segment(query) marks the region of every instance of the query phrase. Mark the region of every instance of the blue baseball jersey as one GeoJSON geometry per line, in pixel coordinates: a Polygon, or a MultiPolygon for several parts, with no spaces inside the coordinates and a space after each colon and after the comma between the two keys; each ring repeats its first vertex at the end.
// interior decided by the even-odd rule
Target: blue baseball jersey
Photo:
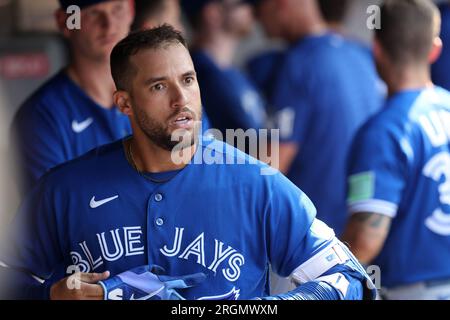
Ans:
{"type": "MultiPolygon", "coordinates": [[[[276,77],[279,70],[284,60],[283,59],[285,53],[284,50],[273,50],[261,53],[253,57],[247,62],[246,67],[247,73],[252,82],[256,85],[260,93],[269,101],[271,100],[276,83],[276,77]]],[[[269,115],[271,110],[268,110],[269,115]]],[[[270,107],[271,106],[267,106],[266,109],[270,107]]]]}
{"type": "Polygon", "coordinates": [[[441,32],[440,36],[443,42],[443,46],[441,54],[439,58],[432,66],[432,79],[435,84],[444,88],[450,90],[450,29],[450,4],[447,2],[440,5],[441,19],[441,32]]]}
{"type": "Polygon", "coordinates": [[[13,121],[12,129],[14,138],[13,142],[17,147],[23,173],[23,189],[28,190],[50,168],[75,158],[100,145],[115,141],[131,133],[131,127],[127,116],[123,115],[116,107],[106,109],[96,103],[76,84],[71,80],[65,72],[61,71],[46,83],[21,106],[13,121]]]}
{"type": "MultiPolygon", "coordinates": [[[[152,177],[152,181],[135,171],[126,158],[122,141],[100,147],[79,158],[57,167],[44,176],[24,203],[13,223],[11,240],[2,241],[1,263],[17,269],[25,270],[42,279],[49,279],[54,271],[62,265],[72,272],[74,264],[81,272],[100,272],[108,270],[114,275],[141,265],[155,264],[164,268],[168,275],[175,276],[203,272],[207,277],[206,283],[178,292],[189,300],[210,297],[226,299],[246,299],[269,294],[268,272],[270,263],[275,272],[285,277],[335,239],[333,231],[314,217],[317,211],[307,196],[281,174],[260,175],[267,166],[224,143],[214,140],[202,140],[194,157],[184,169],[152,177]]],[[[33,298],[48,298],[48,286],[43,286],[41,291],[35,292],[33,298]]],[[[26,289],[20,288],[23,293],[32,294],[26,289]]]]}
{"type": "Polygon", "coordinates": [[[258,129],[265,128],[266,122],[266,118],[264,100],[260,95],[256,88],[244,74],[235,68],[220,68],[204,51],[193,51],[192,57],[196,71],[198,75],[198,80],[201,91],[203,107],[209,119],[211,127],[220,130],[225,137],[226,129],[236,129],[240,128],[246,130],[250,128],[258,129]]]}
{"type": "Polygon", "coordinates": [[[433,280],[450,277],[450,130],[450,93],[439,87],[399,92],[388,99],[383,110],[363,126],[355,138],[349,159],[349,193],[348,200],[350,212],[374,212],[392,217],[391,229],[381,252],[374,262],[382,271],[381,285],[388,287],[428,280],[433,280]]]}
{"type": "Polygon", "coordinates": [[[318,209],[318,217],[334,229],[338,236],[343,230],[347,215],[345,189],[346,173],[345,166],[347,154],[351,141],[358,128],[382,106],[382,92],[375,68],[367,49],[362,49],[360,45],[349,41],[338,35],[329,33],[317,36],[310,36],[302,39],[291,47],[285,57],[285,61],[278,74],[271,105],[277,110],[275,123],[280,130],[280,143],[295,143],[299,149],[286,176],[308,195],[318,209]]]}

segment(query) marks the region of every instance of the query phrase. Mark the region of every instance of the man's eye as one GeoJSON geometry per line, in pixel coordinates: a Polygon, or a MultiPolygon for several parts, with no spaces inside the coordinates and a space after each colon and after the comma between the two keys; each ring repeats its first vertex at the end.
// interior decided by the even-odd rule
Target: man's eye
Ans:
{"type": "Polygon", "coordinates": [[[185,79],[185,83],[188,84],[190,84],[194,82],[195,78],[194,80],[194,77],[188,77],[185,79]]]}
{"type": "Polygon", "coordinates": [[[164,85],[162,84],[157,84],[153,86],[152,89],[153,90],[159,91],[163,89],[164,89],[164,85]]]}
{"type": "Polygon", "coordinates": [[[91,19],[95,19],[96,18],[100,15],[99,11],[93,10],[91,10],[85,13],[87,14],[85,16],[91,19]]]}

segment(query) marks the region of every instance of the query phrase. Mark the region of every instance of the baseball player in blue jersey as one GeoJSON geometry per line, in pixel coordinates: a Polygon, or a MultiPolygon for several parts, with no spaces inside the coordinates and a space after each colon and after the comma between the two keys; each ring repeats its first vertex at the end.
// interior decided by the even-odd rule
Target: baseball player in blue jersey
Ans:
{"type": "Polygon", "coordinates": [[[357,299],[373,297],[368,275],[350,252],[335,236],[333,230],[315,218],[315,208],[306,195],[281,174],[264,174],[268,167],[229,145],[213,139],[208,140],[197,133],[201,116],[201,98],[194,67],[183,37],[170,26],[165,26],[131,34],[114,48],[111,58],[112,72],[118,89],[113,100],[130,119],[134,135],[94,150],[83,156],[53,169],[41,179],[21,208],[12,227],[10,240],[1,242],[1,272],[9,275],[11,295],[20,298],[85,299],[125,299],[129,300],[164,299],[357,299]],[[291,277],[298,285],[294,291],[278,296],[269,296],[267,275],[269,263],[278,274],[291,277]],[[56,267],[62,263],[71,271],[81,271],[52,284],[46,282],[56,267]]]}
{"type": "Polygon", "coordinates": [[[450,92],[433,85],[430,79],[429,64],[437,58],[441,47],[439,37],[439,12],[431,0],[386,0],[381,9],[382,28],[376,31],[374,53],[380,75],[387,83],[389,95],[383,110],[367,122],[359,131],[354,141],[349,158],[348,181],[349,188],[348,201],[351,216],[344,237],[361,262],[379,265],[381,273],[381,285],[386,288],[383,296],[388,299],[450,299],[450,152],[450,92]]]}
{"type": "Polygon", "coordinates": [[[242,1],[230,0],[203,0],[193,1],[185,0],[180,3],[190,21],[194,31],[194,42],[192,48],[192,58],[197,72],[202,95],[202,101],[212,127],[221,131],[224,137],[227,129],[261,129],[266,127],[266,118],[264,101],[255,86],[243,72],[232,65],[239,43],[251,32],[254,22],[250,5],[242,1]]]}
{"type": "Polygon", "coordinates": [[[13,135],[13,143],[18,149],[20,164],[23,174],[23,189],[28,190],[48,169],[81,155],[97,146],[114,141],[132,133],[128,119],[116,109],[113,103],[112,97],[115,87],[109,68],[109,56],[114,45],[128,34],[133,15],[133,0],[60,0],[60,8],[55,14],[59,28],[70,46],[71,60],[70,65],[48,81],[21,106],[14,119],[12,127],[13,135]],[[66,13],[66,9],[73,4],[81,7],[80,29],[73,29],[67,22],[72,15],[66,13]]]}
{"type": "Polygon", "coordinates": [[[172,26],[179,31],[184,32],[184,27],[181,18],[181,11],[180,0],[154,0],[150,1],[146,0],[135,0],[135,10],[136,8],[135,18],[131,27],[132,32],[133,31],[145,29],[150,29],[166,23],[172,26]]]}
{"type": "Polygon", "coordinates": [[[431,74],[433,83],[446,89],[446,90],[450,90],[450,76],[448,71],[450,68],[450,1],[446,1],[441,3],[439,7],[441,15],[441,32],[440,37],[443,43],[442,53],[436,62],[432,65],[431,74]]]}
{"type": "Polygon", "coordinates": [[[345,197],[345,163],[349,146],[356,131],[381,105],[381,99],[375,67],[369,56],[359,46],[328,30],[322,17],[316,0],[283,1],[279,0],[255,0],[257,16],[269,36],[285,39],[290,45],[279,68],[269,104],[276,110],[275,124],[280,130],[280,139],[279,168],[283,173],[309,196],[318,209],[318,217],[332,227],[339,236],[343,230],[347,216],[345,197]]]}

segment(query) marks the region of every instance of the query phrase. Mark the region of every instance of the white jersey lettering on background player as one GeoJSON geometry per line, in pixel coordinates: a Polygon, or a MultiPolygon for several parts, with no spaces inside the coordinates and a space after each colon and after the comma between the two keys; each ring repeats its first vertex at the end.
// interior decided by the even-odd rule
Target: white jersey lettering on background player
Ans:
{"type": "MultiPolygon", "coordinates": [[[[444,151],[435,155],[428,161],[423,170],[423,174],[427,177],[439,183],[439,198],[442,205],[440,208],[436,208],[434,212],[425,221],[425,225],[432,231],[437,234],[444,236],[450,236],[450,214],[443,211],[442,206],[445,205],[450,205],[450,154],[444,151]]],[[[450,142],[450,112],[442,111],[432,111],[426,116],[421,116],[419,121],[431,143],[436,148],[444,146],[450,142]]]]}

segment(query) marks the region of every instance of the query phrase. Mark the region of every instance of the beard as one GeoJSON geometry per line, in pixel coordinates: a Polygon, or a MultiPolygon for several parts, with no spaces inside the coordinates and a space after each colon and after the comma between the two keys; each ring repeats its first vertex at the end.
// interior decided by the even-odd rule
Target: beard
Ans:
{"type": "Polygon", "coordinates": [[[177,116],[180,112],[187,112],[191,113],[194,124],[193,129],[189,130],[180,128],[170,132],[168,125],[161,123],[154,119],[149,117],[141,108],[135,108],[136,117],[136,121],[139,127],[151,142],[165,150],[172,152],[176,145],[177,147],[183,149],[193,146],[196,143],[199,130],[201,126],[201,119],[202,117],[201,112],[198,120],[194,112],[185,106],[184,108],[176,112],[169,117],[169,120],[177,116]]]}

